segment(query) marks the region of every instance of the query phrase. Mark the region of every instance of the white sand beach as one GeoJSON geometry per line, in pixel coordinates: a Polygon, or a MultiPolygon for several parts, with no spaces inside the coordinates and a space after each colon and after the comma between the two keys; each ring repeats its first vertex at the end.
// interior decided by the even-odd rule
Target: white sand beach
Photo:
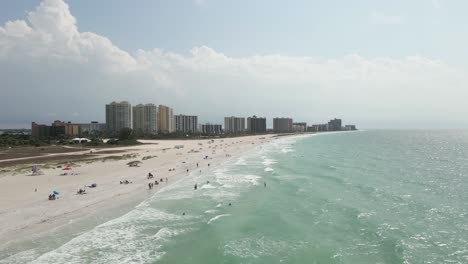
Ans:
{"type": "Polygon", "coordinates": [[[61,168],[54,168],[42,169],[42,175],[31,176],[31,173],[0,173],[0,245],[5,246],[26,239],[43,235],[52,229],[71,224],[78,219],[91,215],[101,213],[124,204],[136,205],[165,186],[184,177],[190,177],[189,173],[195,170],[207,171],[212,170],[228,159],[236,158],[242,153],[260,145],[275,139],[274,134],[265,136],[251,136],[209,140],[141,140],[145,144],[128,147],[111,148],[112,151],[120,150],[125,152],[117,153],[109,153],[109,148],[92,150],[94,154],[104,153],[94,159],[74,162],[71,170],[65,171],[61,168]],[[48,197],[54,189],[60,191],[58,199],[50,201],[48,197]],[[163,182],[149,190],[148,183],[163,178],[163,182]],[[78,195],[77,191],[96,182],[97,188],[86,187],[86,194],[78,195]],[[140,161],[139,167],[131,167],[126,164],[132,161],[140,161]],[[149,172],[154,175],[154,179],[146,179],[149,172]],[[130,184],[120,184],[125,180],[129,180],[130,184]],[[174,148],[178,145],[184,148],[174,148]],[[105,157],[113,157],[104,160],[105,157]]]}

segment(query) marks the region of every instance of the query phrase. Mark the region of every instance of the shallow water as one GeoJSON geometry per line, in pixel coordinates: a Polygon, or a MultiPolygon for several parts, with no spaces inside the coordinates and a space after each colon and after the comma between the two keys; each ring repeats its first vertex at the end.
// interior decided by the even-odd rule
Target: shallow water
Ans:
{"type": "Polygon", "coordinates": [[[233,159],[207,173],[193,175],[167,187],[123,216],[104,223],[82,234],[61,238],[59,245],[52,243],[50,247],[43,245],[11,256],[0,263],[240,263],[468,263],[468,131],[363,131],[279,139],[270,144],[255,149],[240,158],[233,159]],[[196,182],[199,188],[195,191],[193,187],[196,182]]]}

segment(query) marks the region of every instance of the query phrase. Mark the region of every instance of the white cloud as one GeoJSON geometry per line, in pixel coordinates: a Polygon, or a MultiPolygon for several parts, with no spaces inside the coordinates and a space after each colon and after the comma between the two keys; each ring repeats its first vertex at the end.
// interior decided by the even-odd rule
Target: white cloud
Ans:
{"type": "MultiPolygon", "coordinates": [[[[193,47],[188,56],[159,49],[139,50],[133,55],[119,48],[107,38],[91,32],[80,32],[67,4],[60,0],[45,0],[35,11],[28,13],[27,19],[8,22],[0,29],[0,79],[4,81],[1,87],[0,112],[9,114],[0,116],[0,123],[9,124],[16,122],[27,123],[31,120],[50,121],[49,113],[59,113],[54,118],[79,121],[104,120],[104,103],[116,100],[128,100],[134,103],[152,102],[173,105],[177,113],[191,113],[200,115],[200,120],[219,122],[224,115],[240,115],[291,116],[299,120],[318,121],[339,116],[361,125],[374,126],[399,126],[421,126],[443,118],[456,125],[468,115],[468,111],[464,106],[464,98],[468,98],[466,74],[439,61],[417,56],[402,58],[367,58],[354,54],[334,59],[320,59],[312,57],[295,57],[276,54],[245,57],[232,57],[205,46],[193,47]]],[[[395,23],[399,19],[376,16],[376,20],[395,23]]]]}
{"type": "Polygon", "coordinates": [[[402,24],[404,23],[404,19],[400,16],[392,15],[388,15],[376,12],[372,12],[371,14],[370,12],[369,19],[370,23],[380,25],[397,25],[402,24]]]}

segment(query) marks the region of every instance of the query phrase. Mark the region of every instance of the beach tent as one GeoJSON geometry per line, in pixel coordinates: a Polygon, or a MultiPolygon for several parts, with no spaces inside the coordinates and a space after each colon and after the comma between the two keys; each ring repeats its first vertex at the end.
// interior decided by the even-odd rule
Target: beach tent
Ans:
{"type": "Polygon", "coordinates": [[[53,190],[53,194],[58,195],[60,194],[60,191],[56,190],[53,190]]]}
{"type": "Polygon", "coordinates": [[[72,167],[67,167],[63,168],[63,170],[68,170],[66,171],[71,170],[72,170],[72,167]]]}

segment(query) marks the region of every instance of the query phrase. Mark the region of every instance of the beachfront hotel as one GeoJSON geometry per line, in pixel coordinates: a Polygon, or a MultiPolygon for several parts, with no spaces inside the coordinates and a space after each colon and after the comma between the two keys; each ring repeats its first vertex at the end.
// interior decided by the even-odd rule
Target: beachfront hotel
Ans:
{"type": "Polygon", "coordinates": [[[293,119],[291,118],[273,118],[273,131],[277,133],[283,133],[292,132],[293,119]]]}
{"type": "Polygon", "coordinates": [[[174,120],[173,109],[167,106],[163,105],[159,105],[158,110],[158,114],[157,118],[158,126],[157,124],[158,130],[159,132],[167,134],[167,133],[171,133],[175,132],[175,127],[174,120]]]}
{"type": "Polygon", "coordinates": [[[306,132],[307,128],[307,123],[305,122],[297,122],[292,124],[292,128],[293,132],[306,132]]]}
{"type": "Polygon", "coordinates": [[[328,124],[328,131],[340,131],[342,128],[342,120],[340,119],[335,118],[335,119],[329,121],[328,124]]]}
{"type": "Polygon", "coordinates": [[[124,128],[132,128],[132,113],[131,104],[125,100],[121,102],[113,102],[106,105],[106,122],[108,131],[116,133],[119,133],[120,130],[124,128]]]}
{"type": "Polygon", "coordinates": [[[234,134],[241,133],[245,132],[245,118],[243,117],[236,117],[233,116],[229,117],[225,117],[224,120],[224,129],[225,133],[230,133],[234,134]]]}
{"type": "Polygon", "coordinates": [[[220,124],[212,124],[206,123],[208,124],[202,124],[200,127],[200,133],[210,135],[215,135],[220,134],[223,132],[222,127],[220,124]]]}
{"type": "Polygon", "coordinates": [[[149,104],[143,105],[144,104],[139,104],[133,107],[133,129],[137,135],[144,135],[157,134],[158,129],[157,128],[157,116],[158,112],[157,110],[157,106],[153,104],[149,104]]]}
{"type": "Polygon", "coordinates": [[[80,130],[81,134],[86,133],[94,133],[104,131],[106,130],[106,124],[102,123],[100,123],[97,121],[92,121],[89,123],[83,123],[77,124],[80,126],[80,130]]]}
{"type": "Polygon", "coordinates": [[[253,117],[248,117],[247,120],[247,131],[250,133],[265,133],[266,131],[266,118],[262,117],[258,117],[254,115],[253,117]]]}
{"type": "Polygon", "coordinates": [[[185,115],[180,114],[175,116],[175,122],[176,132],[183,133],[197,133],[198,123],[198,118],[197,116],[193,116],[185,115]]]}

